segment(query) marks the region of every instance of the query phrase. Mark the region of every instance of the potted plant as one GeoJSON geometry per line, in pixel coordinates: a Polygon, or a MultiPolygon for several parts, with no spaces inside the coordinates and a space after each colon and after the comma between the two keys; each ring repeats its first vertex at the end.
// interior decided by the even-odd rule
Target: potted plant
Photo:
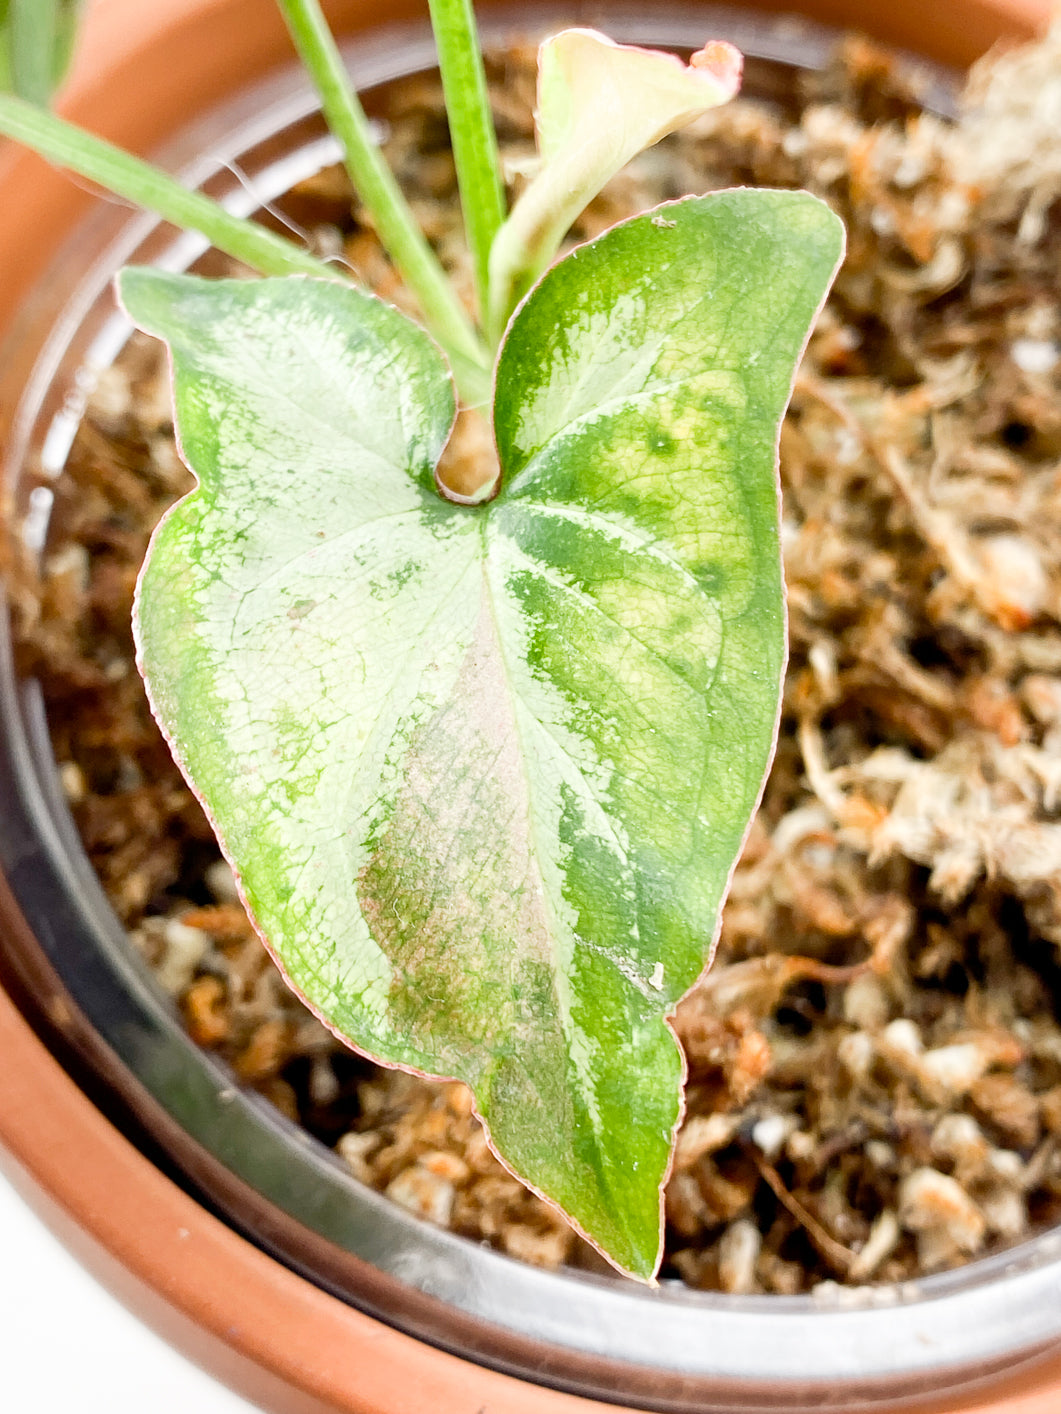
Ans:
{"type": "MultiPolygon", "coordinates": [[[[860,1323],[856,1321],[856,1325],[860,1323]]],[[[617,1309],[618,1309],[618,1308],[617,1307],[617,1309]]]]}

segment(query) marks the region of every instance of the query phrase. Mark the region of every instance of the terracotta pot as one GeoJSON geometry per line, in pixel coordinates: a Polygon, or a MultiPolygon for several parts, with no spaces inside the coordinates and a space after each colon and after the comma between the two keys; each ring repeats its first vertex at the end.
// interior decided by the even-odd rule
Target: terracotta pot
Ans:
{"type": "MultiPolygon", "coordinates": [[[[113,941],[114,925],[55,786],[38,700],[8,675],[0,683],[9,741],[0,761],[0,981],[0,1156],[16,1183],[86,1263],[157,1329],[251,1397],[276,1410],[400,1414],[429,1409],[442,1414],[588,1414],[633,1407],[686,1411],[857,1409],[1045,1414],[1061,1407],[1061,1234],[922,1284],[925,1297],[881,1310],[879,1294],[853,1309],[815,1310],[809,1300],[641,1293],[619,1283],[536,1272],[416,1222],[362,1189],[251,1099],[224,1093],[217,1070],[180,1038],[169,1014],[113,941]]],[[[253,83],[288,54],[269,0],[97,0],[64,106],[71,116],[139,151],[152,149],[196,112],[253,83]]],[[[69,281],[41,277],[91,201],[84,191],[10,147],[0,154],[0,189],[20,220],[0,231],[0,326],[9,333],[0,404],[9,448],[17,455],[33,421],[63,426],[48,379],[62,353],[111,336],[91,297],[119,256],[172,251],[172,235],[111,209],[83,241],[98,257],[69,307],[69,281]],[[31,391],[15,417],[13,393],[26,380],[31,391]]],[[[1050,0],[939,0],[930,6],[804,0],[793,7],[812,19],[857,26],[940,62],[965,63],[1002,36],[1027,37],[1045,20],[1050,0]]],[[[286,77],[227,108],[223,118],[241,159],[266,187],[282,176],[257,113],[262,104],[296,127],[307,104],[286,77]]],[[[660,42],[689,30],[721,32],[704,9],[629,11],[606,6],[614,31],[660,42]]],[[[362,83],[426,61],[420,30],[404,51],[361,38],[354,55],[362,83]]],[[[330,6],[338,29],[360,36],[376,23],[364,0],[330,6]]],[[[419,19],[418,6],[398,0],[386,23],[419,19]]]]}

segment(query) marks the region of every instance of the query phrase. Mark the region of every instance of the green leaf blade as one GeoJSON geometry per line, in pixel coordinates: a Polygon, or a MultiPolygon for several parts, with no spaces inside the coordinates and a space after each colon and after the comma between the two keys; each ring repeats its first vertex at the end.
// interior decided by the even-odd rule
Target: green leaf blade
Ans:
{"type": "MultiPolygon", "coordinates": [[[[626,1120],[617,1134],[598,1136],[599,1187],[641,1214],[640,1249],[647,1249],[653,1210],[646,1191],[664,1178],[670,1153],[658,1136],[678,1119],[678,1096],[664,1018],[708,962],[723,896],[772,756],[785,651],[778,521],[777,438],[799,355],[841,256],[842,228],[825,207],[802,194],[737,192],[675,203],[620,225],[553,268],[518,311],[499,359],[494,423],[505,481],[489,522],[495,595],[513,644],[513,693],[556,746],[534,743],[545,781],[573,761],[581,781],[576,807],[543,782],[535,809],[552,815],[541,834],[557,851],[551,885],[559,928],[567,914],[581,1054],[591,1055],[595,1086],[610,1092],[623,1085],[617,1062],[626,1066],[626,1120]],[[626,1013],[632,1041],[614,1055],[615,1018],[626,1013]],[[578,971],[587,957],[598,964],[582,983],[578,971]],[[602,986],[601,964],[610,970],[614,987],[602,986]]],[[[580,1223],[614,1256],[598,1225],[580,1223]]]]}
{"type": "Polygon", "coordinates": [[[625,223],[553,270],[516,315],[498,369],[496,415],[505,486],[495,503],[468,510],[436,496],[432,471],[454,416],[452,386],[435,346],[398,313],[353,289],[309,280],[205,283],[151,272],[126,272],[122,294],[133,318],[171,343],[180,440],[201,486],[162,523],[141,580],[137,642],[156,711],[193,786],[207,803],[256,921],[292,983],[334,1030],[376,1059],[468,1082],[502,1161],[557,1205],[623,1270],[650,1280],[661,1246],[661,1188],[681,1111],[682,1058],[665,1018],[706,963],[719,906],[771,752],[783,655],[775,444],[795,360],[840,251],[836,225],[821,224],[794,261],[787,305],[760,298],[755,315],[774,355],[758,359],[726,303],[749,294],[807,212],[788,197],[720,214],[720,197],[625,223]],[[669,242],[651,283],[641,278],[659,232],[669,242]]]}
{"type": "Polygon", "coordinates": [[[417,697],[420,675],[446,652],[438,622],[449,606],[433,572],[456,581],[477,568],[477,535],[445,535],[456,514],[433,491],[433,468],[452,422],[455,401],[446,368],[430,340],[398,313],[353,289],[311,281],[206,282],[136,270],[122,276],[122,300],[139,325],[168,339],[174,363],[176,415],[183,454],[201,483],[160,525],[141,576],[136,625],[141,662],[157,714],[192,785],[205,801],[255,918],[289,975],[311,1004],[366,1047],[379,1043],[370,1022],[385,1006],[390,973],[351,900],[336,897],[350,892],[359,863],[351,860],[351,830],[374,806],[393,720],[417,697]],[[360,1006],[370,1020],[354,1029],[349,1011],[360,1006]]]}

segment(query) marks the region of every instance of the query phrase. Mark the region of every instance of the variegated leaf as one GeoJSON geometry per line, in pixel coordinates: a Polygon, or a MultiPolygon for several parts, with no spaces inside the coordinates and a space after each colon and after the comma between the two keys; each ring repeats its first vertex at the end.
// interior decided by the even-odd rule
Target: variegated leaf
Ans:
{"type": "Polygon", "coordinates": [[[121,294],[135,321],[171,344],[182,450],[201,483],[160,526],[141,579],[136,633],[155,709],[187,774],[211,813],[256,922],[294,986],[332,1027],[368,1055],[470,1084],[497,1151],[515,1173],[558,1205],[624,1271],[649,1279],[659,1262],[662,1182],[680,1113],[681,1057],[665,1018],[708,960],[724,890],[771,756],[784,652],[775,444],[797,357],[840,255],[840,223],[803,194],[738,192],[678,202],[623,224],[559,263],[519,309],[498,363],[495,420],[504,484],[492,504],[465,508],[439,498],[432,473],[455,411],[447,369],[428,338],[391,308],[353,289],[309,280],[210,283],[144,270],[125,272],[121,294]]]}

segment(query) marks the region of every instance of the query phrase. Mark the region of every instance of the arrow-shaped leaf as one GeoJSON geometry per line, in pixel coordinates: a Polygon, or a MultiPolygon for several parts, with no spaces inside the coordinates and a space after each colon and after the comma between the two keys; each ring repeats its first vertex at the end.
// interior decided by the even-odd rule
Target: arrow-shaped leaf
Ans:
{"type": "Polygon", "coordinates": [[[737,192],[677,202],[619,226],[557,265],[518,310],[498,364],[495,415],[503,488],[490,506],[457,507],[436,495],[432,473],[455,411],[448,372],[429,338],[391,308],[353,289],[309,280],[209,283],[142,269],[124,273],[121,294],[135,321],[171,344],[180,440],[201,485],[160,526],[140,581],[138,643],[154,706],[182,765],[211,812],[256,922],[293,984],[332,1027],[372,1057],[468,1082],[503,1161],[561,1208],[620,1268],[649,1279],[659,1261],[662,1185],[680,1112],[681,1057],[665,1018],[706,964],[719,908],[771,754],[784,652],[775,445],[797,358],[841,253],[840,223],[804,194],[737,192]]]}

